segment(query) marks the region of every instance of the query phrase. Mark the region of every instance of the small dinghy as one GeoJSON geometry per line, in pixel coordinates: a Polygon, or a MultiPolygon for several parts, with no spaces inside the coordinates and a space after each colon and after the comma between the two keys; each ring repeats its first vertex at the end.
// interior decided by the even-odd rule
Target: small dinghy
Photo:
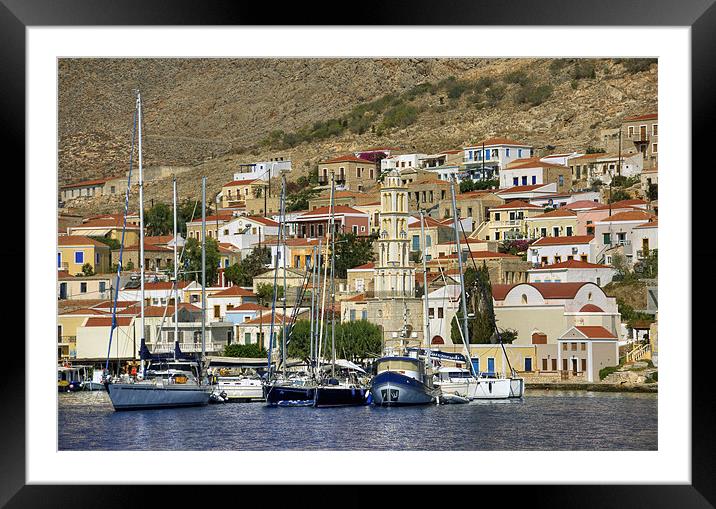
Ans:
{"type": "Polygon", "coordinates": [[[222,391],[221,392],[217,391],[215,391],[210,394],[209,401],[211,403],[226,403],[228,400],[226,392],[222,391]]]}
{"type": "Polygon", "coordinates": [[[440,395],[439,400],[440,404],[465,404],[470,402],[470,399],[464,396],[458,394],[448,393],[440,395]]]}

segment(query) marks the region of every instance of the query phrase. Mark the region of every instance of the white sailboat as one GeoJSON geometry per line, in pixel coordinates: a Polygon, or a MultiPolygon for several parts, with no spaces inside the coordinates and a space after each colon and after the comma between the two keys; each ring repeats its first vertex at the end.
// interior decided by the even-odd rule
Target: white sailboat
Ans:
{"type": "MultiPolygon", "coordinates": [[[[476,372],[470,355],[469,342],[468,318],[464,277],[460,277],[461,297],[462,325],[460,331],[465,351],[468,368],[467,370],[456,369],[439,372],[436,383],[440,387],[443,394],[455,394],[472,400],[481,399],[506,399],[513,396],[514,392],[512,387],[513,383],[510,378],[492,373],[476,372]]],[[[451,187],[452,209],[459,273],[464,276],[460,238],[461,227],[457,213],[455,190],[455,176],[451,180],[451,187]]]]}
{"type": "MultiPolygon", "coordinates": [[[[198,362],[177,359],[177,347],[172,358],[151,355],[146,347],[144,335],[145,328],[144,233],[142,146],[142,106],[140,93],[137,91],[135,115],[135,123],[138,140],[139,192],[140,235],[139,239],[141,304],[141,343],[140,354],[143,371],[141,380],[117,381],[107,378],[105,382],[114,410],[132,410],[206,405],[209,400],[211,388],[201,382],[201,366],[198,362]]],[[[116,303],[118,294],[128,207],[132,165],[130,156],[130,168],[125,205],[125,226],[123,230],[117,274],[117,278],[108,353],[107,370],[109,366],[109,353],[116,321],[116,303]]],[[[202,291],[205,286],[205,235],[203,235],[202,246],[202,291]]],[[[205,304],[202,308],[202,359],[204,355],[204,326],[205,304]]],[[[203,234],[205,231],[205,206],[203,206],[202,224],[203,234]]],[[[205,203],[205,177],[203,183],[203,200],[205,203]]],[[[175,242],[175,286],[176,282],[176,240],[175,242]]],[[[134,151],[134,131],[131,150],[134,151]]],[[[175,292],[175,310],[178,305],[175,292]]]]}

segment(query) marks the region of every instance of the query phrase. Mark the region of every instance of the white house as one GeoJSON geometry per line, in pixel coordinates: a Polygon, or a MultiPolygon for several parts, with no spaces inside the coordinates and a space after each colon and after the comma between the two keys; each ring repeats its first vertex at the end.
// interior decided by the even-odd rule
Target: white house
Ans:
{"type": "Polygon", "coordinates": [[[557,183],[549,183],[547,184],[540,184],[521,186],[515,186],[495,191],[495,194],[506,201],[517,200],[523,200],[529,202],[534,199],[537,199],[545,196],[554,195],[557,193],[557,183]]]}
{"type": "Polygon", "coordinates": [[[464,147],[464,164],[467,172],[473,180],[484,180],[494,178],[503,168],[514,160],[532,157],[533,149],[531,145],[506,138],[497,137],[484,140],[475,144],[464,147]]]}
{"type": "Polygon", "coordinates": [[[597,256],[600,260],[603,256],[607,263],[611,263],[610,259],[616,248],[621,251],[630,265],[635,261],[634,257],[636,249],[634,247],[634,232],[636,227],[652,221],[656,216],[645,211],[639,210],[631,210],[633,211],[621,212],[609,216],[602,220],[594,222],[597,256]]]}
{"type": "Polygon", "coordinates": [[[451,323],[453,318],[456,314],[460,304],[461,291],[459,285],[451,284],[447,284],[428,293],[428,310],[431,345],[453,344],[451,337],[451,323]]]}
{"type": "Polygon", "coordinates": [[[220,320],[226,317],[227,311],[243,304],[257,302],[257,297],[254,292],[235,285],[214,293],[207,295],[207,317],[216,320],[220,320]]]}
{"type": "Polygon", "coordinates": [[[242,250],[248,250],[266,240],[267,236],[277,236],[279,231],[279,224],[271,219],[265,218],[261,216],[238,216],[229,221],[221,226],[219,230],[219,243],[228,243],[242,250]]]}
{"type": "Polygon", "coordinates": [[[564,261],[573,260],[586,261],[584,262],[595,263],[596,248],[595,237],[592,235],[578,235],[576,236],[544,237],[537,240],[530,245],[528,252],[528,260],[535,265],[541,265],[558,264],[564,261]]]}
{"type": "Polygon", "coordinates": [[[656,218],[648,222],[634,227],[632,231],[632,241],[636,250],[637,259],[642,259],[648,257],[651,251],[658,250],[658,221],[656,218]]]}
{"type": "Polygon", "coordinates": [[[291,161],[280,157],[275,160],[258,162],[238,165],[241,171],[234,173],[234,181],[261,179],[267,181],[271,178],[279,176],[282,171],[291,171],[291,161]]]}
{"type": "MultiPolygon", "coordinates": [[[[590,202],[594,205],[582,204],[586,208],[590,207],[592,208],[600,205],[600,191],[582,191],[580,192],[555,194],[539,196],[529,200],[529,203],[540,206],[545,207],[559,208],[579,202],[590,202]]],[[[570,207],[571,210],[577,210],[571,207],[570,207]]]]}
{"type": "Polygon", "coordinates": [[[546,265],[528,270],[528,282],[533,283],[547,283],[554,282],[558,283],[585,282],[591,282],[601,287],[611,282],[615,271],[611,266],[591,263],[573,259],[550,265],[546,265]]]}
{"type": "Polygon", "coordinates": [[[381,172],[388,171],[394,169],[402,169],[411,168],[415,169],[419,168],[423,159],[427,157],[427,154],[417,153],[407,154],[396,155],[382,159],[380,162],[381,166],[381,172]]]}
{"type": "MultiPolygon", "coordinates": [[[[144,296],[146,305],[159,306],[164,306],[168,303],[172,303],[174,298],[173,282],[167,281],[159,281],[157,282],[145,282],[144,296]]],[[[140,301],[141,297],[141,292],[140,281],[129,281],[118,293],[118,300],[123,301],[140,301]]],[[[201,285],[195,281],[178,281],[177,288],[178,299],[180,303],[185,301],[185,292],[200,289],[201,285]]]]}

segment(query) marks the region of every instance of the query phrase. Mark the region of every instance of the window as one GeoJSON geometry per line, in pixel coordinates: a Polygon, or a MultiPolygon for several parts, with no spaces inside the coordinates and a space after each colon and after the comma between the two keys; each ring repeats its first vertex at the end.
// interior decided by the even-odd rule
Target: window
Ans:
{"type": "Polygon", "coordinates": [[[560,187],[564,186],[564,177],[563,175],[559,175],[558,178],[558,186],[560,187]]]}
{"type": "Polygon", "coordinates": [[[586,343],[581,343],[581,350],[584,351],[586,350],[586,343]]]}
{"type": "Polygon", "coordinates": [[[566,351],[568,348],[568,346],[566,342],[565,342],[561,345],[563,345],[563,351],[566,351]]]}
{"type": "Polygon", "coordinates": [[[611,245],[611,234],[609,233],[604,233],[603,236],[603,244],[607,245],[611,245]]]}
{"type": "Polygon", "coordinates": [[[430,307],[428,311],[428,315],[430,319],[434,319],[434,308],[430,307]]]}
{"type": "Polygon", "coordinates": [[[214,318],[219,318],[220,316],[220,307],[219,305],[215,305],[214,308],[214,318]]]}
{"type": "Polygon", "coordinates": [[[360,230],[361,232],[365,232],[366,231],[366,227],[362,225],[360,230]]]}
{"type": "Polygon", "coordinates": [[[555,265],[556,263],[560,263],[561,261],[561,256],[554,256],[554,261],[555,265]]]}
{"type": "Polygon", "coordinates": [[[577,349],[577,343],[571,343],[571,349],[572,351],[576,351],[577,349]]]}
{"type": "Polygon", "coordinates": [[[533,184],[534,186],[537,182],[537,177],[533,175],[531,179],[532,186],[533,184]]]}
{"type": "Polygon", "coordinates": [[[635,131],[635,127],[633,126],[628,126],[628,135],[629,137],[633,137],[635,131]]]}
{"type": "Polygon", "coordinates": [[[417,235],[413,235],[412,240],[412,251],[418,251],[420,248],[420,237],[417,235]]]}
{"type": "Polygon", "coordinates": [[[572,236],[573,234],[573,227],[569,226],[567,226],[566,229],[566,236],[572,236]]]}
{"type": "Polygon", "coordinates": [[[77,251],[73,254],[75,254],[75,263],[79,264],[83,264],[84,262],[84,252],[82,251],[77,251]]]}
{"type": "Polygon", "coordinates": [[[367,310],[362,310],[361,313],[361,320],[367,320],[367,310]]]}
{"type": "Polygon", "coordinates": [[[490,150],[488,149],[486,150],[485,151],[485,160],[490,160],[490,150]]]}
{"type": "Polygon", "coordinates": [[[527,296],[526,294],[522,294],[521,297],[521,303],[523,304],[527,304],[528,300],[527,301],[527,296]]]}
{"type": "Polygon", "coordinates": [[[61,260],[62,258],[61,253],[57,253],[57,267],[60,268],[61,268],[61,260]]]}
{"type": "Polygon", "coordinates": [[[352,229],[353,234],[357,235],[358,233],[358,226],[353,224],[352,229]]]}
{"type": "Polygon", "coordinates": [[[440,307],[438,309],[438,318],[440,319],[444,318],[444,308],[440,307]]]}
{"type": "Polygon", "coordinates": [[[355,321],[356,319],[356,311],[355,309],[351,309],[350,312],[350,321],[355,321]]]}
{"type": "Polygon", "coordinates": [[[553,236],[555,237],[559,237],[560,230],[559,227],[553,227],[553,236]]]}
{"type": "Polygon", "coordinates": [[[244,335],[244,340],[246,345],[252,344],[251,343],[251,334],[250,332],[246,332],[244,335]]]}
{"type": "Polygon", "coordinates": [[[506,157],[509,157],[510,155],[510,150],[511,149],[507,148],[506,147],[505,152],[506,157]]]}
{"type": "Polygon", "coordinates": [[[522,176],[522,185],[527,185],[527,176],[522,176]]]}
{"type": "Polygon", "coordinates": [[[657,143],[653,143],[652,146],[652,153],[656,153],[658,152],[657,147],[658,149],[657,145],[658,145],[657,143]]]}
{"type": "Polygon", "coordinates": [[[652,124],[652,134],[653,136],[657,136],[658,134],[658,124],[652,124]]]}
{"type": "Polygon", "coordinates": [[[87,293],[87,283],[85,282],[81,282],[80,285],[80,293],[87,293]]]}
{"type": "Polygon", "coordinates": [[[494,215],[494,219],[495,221],[499,221],[500,219],[500,214],[499,212],[495,212],[494,215]]]}
{"type": "Polygon", "coordinates": [[[111,186],[110,190],[111,194],[115,194],[116,191],[115,186],[111,186]]]}
{"type": "Polygon", "coordinates": [[[521,158],[522,156],[523,149],[522,151],[522,149],[518,149],[518,158],[521,158]]]}
{"type": "Polygon", "coordinates": [[[104,281],[100,281],[99,284],[99,292],[105,292],[106,288],[106,284],[104,281]]]}
{"type": "Polygon", "coordinates": [[[500,240],[500,232],[495,232],[495,240],[500,240]]]}
{"type": "Polygon", "coordinates": [[[540,236],[542,237],[546,237],[547,235],[547,229],[545,228],[540,228],[540,236]]]}
{"type": "Polygon", "coordinates": [[[581,359],[581,371],[584,372],[587,370],[586,359],[581,359]]]}
{"type": "Polygon", "coordinates": [[[518,185],[518,177],[514,177],[513,180],[513,185],[516,186],[518,185]]]}

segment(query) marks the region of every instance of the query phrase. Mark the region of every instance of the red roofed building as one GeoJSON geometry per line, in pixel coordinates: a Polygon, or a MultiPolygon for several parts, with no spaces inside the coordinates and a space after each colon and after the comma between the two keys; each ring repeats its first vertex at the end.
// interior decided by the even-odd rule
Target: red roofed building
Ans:
{"type": "Polygon", "coordinates": [[[595,231],[595,239],[598,251],[596,262],[601,262],[603,258],[606,263],[611,264],[611,259],[615,252],[620,252],[625,256],[627,263],[632,264],[636,260],[637,250],[642,250],[642,246],[635,247],[635,240],[643,237],[636,228],[655,219],[655,215],[645,211],[633,209],[614,214],[594,223],[595,231]]]}
{"type": "Polygon", "coordinates": [[[334,177],[337,190],[362,191],[369,190],[375,186],[379,173],[376,163],[352,154],[347,154],[329,159],[319,164],[319,169],[318,173],[319,185],[330,185],[332,174],[334,177]]]}
{"type": "Polygon", "coordinates": [[[567,191],[571,188],[572,180],[571,171],[569,167],[540,160],[531,159],[527,161],[515,161],[501,170],[499,176],[501,189],[518,186],[527,186],[545,184],[555,184],[555,192],[559,193],[567,191]]]}
{"type": "MultiPolygon", "coordinates": [[[[323,206],[306,212],[292,220],[291,222],[296,224],[298,236],[302,238],[314,238],[327,236],[331,213],[331,209],[327,206],[323,206]]],[[[359,210],[343,205],[338,205],[333,208],[334,219],[336,227],[338,233],[353,233],[359,236],[366,236],[370,235],[368,214],[359,210]]]]}
{"type": "Polygon", "coordinates": [[[257,295],[252,291],[236,285],[214,292],[207,296],[207,317],[217,320],[225,318],[227,311],[248,303],[256,304],[258,302],[257,295]]]}
{"type": "Polygon", "coordinates": [[[517,330],[517,337],[513,345],[534,345],[536,367],[540,372],[557,374],[561,371],[568,371],[568,377],[580,377],[588,380],[590,368],[594,374],[607,365],[616,365],[618,361],[618,332],[621,326],[621,319],[615,298],[608,297],[600,287],[590,282],[570,282],[566,283],[525,283],[513,285],[492,285],[495,316],[501,328],[517,330]],[[590,355],[587,343],[582,349],[582,343],[589,341],[598,342],[603,339],[606,345],[605,352],[593,350],[590,355]],[[577,358],[577,369],[573,371],[572,358],[577,358]],[[567,360],[567,367],[563,363],[563,359],[567,360]],[[596,363],[591,362],[596,357],[596,363]]]}
{"type": "Polygon", "coordinates": [[[527,223],[528,219],[539,215],[544,212],[544,207],[540,207],[521,200],[513,200],[501,205],[489,208],[489,221],[485,227],[477,227],[478,236],[480,231],[484,231],[485,239],[490,240],[502,241],[508,239],[518,239],[527,238],[528,234],[527,223]]]}
{"type": "Polygon", "coordinates": [[[558,264],[564,261],[575,260],[586,262],[594,263],[597,252],[594,235],[574,235],[572,236],[543,237],[536,240],[531,244],[528,250],[528,261],[537,266],[543,266],[551,264],[558,264]]]}
{"type": "Polygon", "coordinates": [[[266,180],[260,179],[249,179],[245,180],[233,180],[223,185],[220,196],[221,200],[221,208],[241,207],[246,205],[246,200],[253,198],[260,198],[267,191],[269,184],[266,180]]]}
{"type": "Polygon", "coordinates": [[[642,154],[644,159],[644,168],[649,169],[658,167],[658,113],[648,113],[625,118],[621,127],[622,132],[623,148],[626,152],[638,152],[642,154]]]}

